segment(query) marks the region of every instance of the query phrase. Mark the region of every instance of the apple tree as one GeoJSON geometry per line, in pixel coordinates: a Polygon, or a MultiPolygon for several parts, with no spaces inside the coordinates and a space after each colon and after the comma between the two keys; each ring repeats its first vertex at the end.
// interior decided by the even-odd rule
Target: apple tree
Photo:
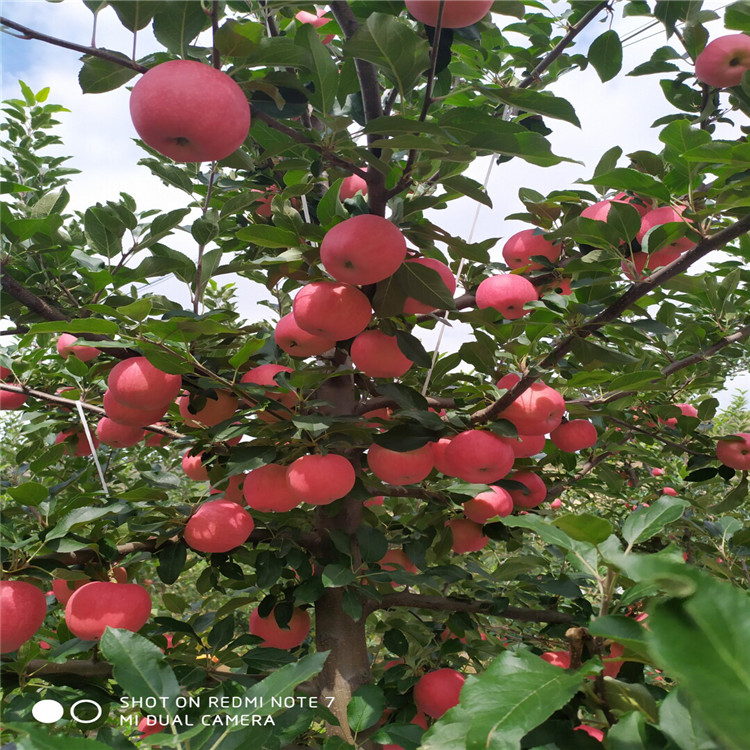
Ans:
{"type": "Polygon", "coordinates": [[[511,0],[335,0],[325,9],[283,1],[86,0],[93,19],[111,13],[134,35],[150,29],[161,48],[143,57],[53,37],[3,16],[3,31],[81,54],[80,86],[93,97],[127,85],[144,167],[182,198],[182,208],[165,211],[146,195],[126,194],[74,212],[66,185],[78,179],[66,158],[47,154],[64,113],[51,92],[26,86],[4,103],[2,242],[3,569],[0,594],[5,739],[21,749],[163,746],[199,750],[360,747],[417,750],[552,748],[747,748],[750,605],[748,598],[750,424],[743,400],[721,413],[716,395],[729,377],[748,369],[750,181],[746,118],[750,111],[750,13],[744,1],[717,10],[699,1],[537,3],[511,0]],[[657,76],[670,113],[653,123],[661,146],[625,154],[617,144],[593,159],[588,178],[545,193],[532,183],[498,206],[475,175],[481,158],[497,173],[518,163],[549,168],[581,155],[555,153],[547,137],[561,122],[579,126],[575,104],[554,92],[590,65],[609,87],[621,76],[657,76]],[[623,69],[621,23],[634,15],[663,34],[663,44],[633,70],[623,69]],[[498,236],[475,242],[472,230],[446,229],[440,213],[460,199],[494,215],[498,236]],[[252,287],[267,307],[264,317],[246,321],[241,310],[252,287]],[[432,334],[467,324],[472,335],[448,348],[432,334]],[[168,277],[168,293],[147,286],[168,277]]]}

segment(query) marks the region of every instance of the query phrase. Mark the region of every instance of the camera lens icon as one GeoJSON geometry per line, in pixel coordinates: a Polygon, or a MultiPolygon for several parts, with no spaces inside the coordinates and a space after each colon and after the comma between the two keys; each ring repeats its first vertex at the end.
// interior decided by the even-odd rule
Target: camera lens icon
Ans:
{"type": "MultiPolygon", "coordinates": [[[[80,699],[71,705],[69,711],[71,718],[80,724],[91,724],[99,720],[104,712],[101,705],[94,701],[89,699],[80,699]],[[81,711],[82,708],[88,705],[95,708],[93,718],[88,716],[92,709],[81,711]]],[[[32,715],[35,720],[43,724],[52,724],[60,720],[64,714],[64,708],[62,704],[55,700],[51,699],[45,699],[37,702],[32,708],[32,715]]]]}

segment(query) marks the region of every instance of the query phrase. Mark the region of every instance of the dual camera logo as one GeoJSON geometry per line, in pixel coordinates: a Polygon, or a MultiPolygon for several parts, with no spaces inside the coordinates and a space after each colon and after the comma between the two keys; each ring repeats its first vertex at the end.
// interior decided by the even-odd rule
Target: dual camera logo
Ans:
{"type": "MultiPolygon", "coordinates": [[[[82,699],[75,702],[70,706],[69,711],[70,717],[80,724],[90,724],[95,722],[103,715],[103,710],[101,706],[93,700],[87,699],[82,699]],[[83,706],[93,706],[84,710],[83,706]],[[93,718],[89,715],[93,711],[94,715],[93,718]]],[[[32,708],[32,715],[35,720],[43,724],[52,724],[60,720],[63,716],[65,711],[63,705],[56,700],[48,699],[37,701],[32,708]]]]}

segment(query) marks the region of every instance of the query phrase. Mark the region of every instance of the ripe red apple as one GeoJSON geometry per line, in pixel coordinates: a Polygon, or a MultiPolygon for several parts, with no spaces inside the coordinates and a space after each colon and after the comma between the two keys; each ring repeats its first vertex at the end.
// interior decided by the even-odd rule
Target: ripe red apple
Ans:
{"type": "MultiPolygon", "coordinates": [[[[690,404],[684,403],[677,403],[673,405],[680,409],[682,416],[693,417],[698,418],[698,412],[696,408],[690,404]]],[[[677,427],[678,423],[678,417],[674,417],[664,420],[658,417],[658,423],[665,424],[670,427],[677,427]]]]}
{"type": "Polygon", "coordinates": [[[356,479],[354,467],[350,461],[342,456],[330,453],[325,455],[316,454],[303,456],[295,460],[288,468],[286,472],[286,478],[288,485],[299,501],[315,505],[326,505],[347,495],[353,487],[356,479]]]}
{"type": "Polygon", "coordinates": [[[250,123],[250,110],[247,98],[238,84],[226,74],[206,64],[190,60],[172,60],[158,65],[147,71],[133,88],[130,99],[130,112],[134,127],[143,141],[152,148],[177,162],[200,162],[221,160],[240,148],[248,134],[250,123]]]}
{"type": "Polygon", "coordinates": [[[363,503],[364,507],[383,506],[384,502],[384,496],[377,496],[370,498],[363,503]]]}
{"type": "MultiPolygon", "coordinates": [[[[57,434],[55,440],[55,444],[65,443],[65,454],[77,457],[91,456],[91,446],[86,436],[83,431],[65,431],[57,434]]],[[[94,448],[98,448],[100,442],[96,435],[92,434],[92,440],[94,448]]]]}
{"type": "Polygon", "coordinates": [[[514,459],[513,450],[496,435],[490,432],[481,430],[467,430],[455,436],[445,451],[445,458],[449,465],[453,467],[457,477],[465,481],[488,484],[505,476],[512,467],[514,459]]]}
{"type": "MultiPolygon", "coordinates": [[[[684,205],[676,209],[670,206],[665,206],[652,210],[644,214],[641,221],[641,227],[635,238],[642,243],[647,232],[654,227],[668,223],[679,222],[683,222],[693,226],[693,222],[687,220],[683,218],[682,213],[684,210],[684,205]]],[[[681,237],[651,255],[652,261],[648,264],[652,269],[656,267],[653,263],[655,255],[664,250],[670,250],[682,253],[695,247],[696,243],[692,240],[686,237],[681,237]]]]}
{"type": "Polygon", "coordinates": [[[334,339],[326,337],[314,335],[305,331],[296,323],[293,313],[289,313],[281,318],[275,329],[275,340],[277,345],[290,356],[303,357],[318,355],[334,348],[336,343],[334,339]]]}
{"type": "Polygon", "coordinates": [[[560,498],[557,498],[550,503],[550,508],[557,510],[558,509],[562,507],[562,502],[560,498]]]}
{"type": "Polygon", "coordinates": [[[58,339],[56,346],[58,354],[66,359],[72,355],[84,362],[90,361],[98,356],[102,352],[93,346],[85,345],[73,345],[78,337],[64,332],[58,339]]]}
{"type": "Polygon", "coordinates": [[[392,571],[402,569],[407,572],[414,573],[418,572],[416,565],[414,565],[403,550],[399,549],[389,549],[383,557],[378,563],[383,570],[392,571]]]}
{"type": "Polygon", "coordinates": [[[65,608],[65,619],[68,629],[80,639],[92,641],[99,640],[107,627],[126,629],[135,632],[141,629],[150,617],[152,604],[151,597],[145,588],[137,584],[120,583],[93,581],[74,591],[65,608]]]}
{"type": "Polygon", "coordinates": [[[162,723],[162,717],[154,716],[143,716],[137,726],[137,731],[141,732],[141,740],[154,734],[162,731],[168,727],[169,723],[162,723]]]}
{"type": "Polygon", "coordinates": [[[87,583],[92,582],[90,578],[73,581],[69,581],[62,579],[54,579],[52,583],[52,590],[59,603],[65,606],[75,590],[80,588],[87,583]]]}
{"type": "Polygon", "coordinates": [[[14,580],[0,580],[0,653],[9,653],[15,651],[24,643],[34,636],[42,625],[47,612],[47,605],[44,593],[37,587],[27,582],[14,580]]]}
{"type": "Polygon", "coordinates": [[[632,256],[621,262],[621,269],[630,280],[638,280],[649,275],[658,269],[668,265],[681,256],[681,250],[670,247],[665,247],[651,254],[640,252],[633,253],[632,256]]]}
{"type": "Polygon", "coordinates": [[[724,438],[717,441],[716,456],[721,463],[732,468],[739,470],[746,471],[750,470],[750,433],[735,433],[731,439],[724,438]]]}
{"type": "MultiPolygon", "coordinates": [[[[240,382],[268,386],[278,389],[280,387],[274,377],[281,372],[293,373],[292,368],[276,364],[264,364],[251,369],[242,376],[240,382]]],[[[288,409],[293,409],[297,402],[297,395],[290,391],[282,393],[271,391],[265,391],[264,395],[268,398],[276,401],[288,409]]],[[[284,418],[286,412],[271,407],[257,414],[262,421],[271,422],[284,418]]],[[[247,404],[254,405],[255,401],[247,398],[247,404]]]]}
{"type": "Polygon", "coordinates": [[[602,743],[604,738],[604,733],[601,729],[585,724],[581,724],[574,728],[574,730],[581,730],[585,732],[590,736],[602,743]]]}
{"type": "Polygon", "coordinates": [[[531,457],[543,452],[546,441],[545,435],[520,435],[516,438],[512,438],[499,436],[502,441],[511,447],[515,458],[531,457]]]}
{"type": "MultiPolygon", "coordinates": [[[[425,266],[437,272],[445,285],[452,294],[456,291],[456,279],[449,267],[443,262],[433,258],[424,257],[409,259],[406,262],[425,266]]],[[[403,309],[403,314],[427,314],[433,312],[436,308],[407,296],[403,309]]]]}
{"type": "Polygon", "coordinates": [[[696,58],[695,65],[695,75],[698,80],[716,88],[725,88],[739,85],[746,70],[750,68],[750,37],[745,34],[739,33],[724,36],[711,41],[696,58]]]}
{"type": "Polygon", "coordinates": [[[28,395],[26,394],[0,390],[0,410],[15,410],[20,408],[28,400],[28,395]]]}
{"type": "Polygon", "coordinates": [[[540,654],[540,657],[552,665],[565,669],[569,669],[571,662],[571,656],[569,651],[551,651],[540,654]]]}
{"type": "Polygon", "coordinates": [[[284,628],[280,627],[276,621],[273,610],[266,618],[260,616],[257,607],[249,616],[249,629],[250,633],[263,639],[261,646],[289,650],[296,648],[302,644],[309,633],[311,621],[310,617],[306,610],[299,608],[294,609],[291,619],[284,628]]]}
{"type": "Polygon", "coordinates": [[[181,390],[182,380],[180,375],[165,373],[154,366],[144,357],[140,356],[123,360],[113,367],[108,376],[108,385],[113,399],[125,406],[146,411],[157,410],[174,401],[181,390]]]}
{"type": "Polygon", "coordinates": [[[356,174],[352,174],[342,181],[339,193],[339,197],[341,201],[354,197],[360,190],[365,197],[367,194],[368,188],[366,180],[356,174]]]}
{"type": "Polygon", "coordinates": [[[515,320],[531,312],[523,309],[525,304],[538,298],[537,290],[529,280],[516,274],[497,274],[482,281],[479,285],[476,292],[476,304],[479,309],[492,308],[498,311],[507,319],[515,320]]]}
{"type": "Polygon", "coordinates": [[[662,494],[670,496],[678,496],[678,492],[673,488],[669,486],[666,486],[662,488],[662,494]]]}
{"type": "Polygon", "coordinates": [[[491,518],[508,516],[513,512],[514,506],[511,496],[505,489],[495,486],[491,486],[489,491],[482,492],[463,504],[464,512],[468,519],[479,524],[484,524],[491,518]]]}
{"type": "Polygon", "coordinates": [[[225,390],[215,390],[215,397],[207,393],[204,406],[196,411],[191,410],[190,395],[186,390],[178,399],[179,411],[186,425],[192,427],[211,427],[229,419],[234,415],[238,407],[238,398],[232,393],[225,390]]]}
{"type": "Polygon", "coordinates": [[[445,523],[451,529],[453,541],[451,549],[456,554],[462,554],[482,550],[489,542],[489,537],[484,535],[480,524],[470,520],[461,518],[454,518],[445,523]]]}
{"type": "Polygon", "coordinates": [[[372,284],[391,276],[400,266],[406,256],[406,241],[401,231],[392,223],[386,219],[375,215],[364,214],[342,221],[327,232],[321,244],[320,255],[322,263],[327,272],[336,280],[356,285],[372,284]]]}
{"type": "Polygon", "coordinates": [[[565,401],[559,392],[540,381],[536,381],[511,404],[497,416],[513,423],[519,434],[528,435],[540,435],[549,433],[560,425],[565,409],[565,401]]]}
{"type": "Polygon", "coordinates": [[[188,450],[182,457],[182,469],[187,476],[195,481],[209,481],[207,468],[202,464],[203,452],[191,456],[188,450]]]}
{"type": "Polygon", "coordinates": [[[136,408],[125,406],[117,401],[110,390],[106,390],[103,399],[103,406],[108,417],[117,423],[134,427],[144,427],[148,425],[156,424],[164,415],[169,408],[169,404],[162,405],[155,408],[145,409],[136,408]]]}
{"type": "Polygon", "coordinates": [[[243,492],[244,488],[245,474],[238,474],[230,477],[228,483],[222,488],[211,488],[210,495],[219,495],[224,499],[239,504],[244,503],[244,496],[243,492]]]}
{"type": "MultiPolygon", "coordinates": [[[[445,0],[442,21],[442,28],[464,28],[480,21],[490,10],[493,0],[445,0]]],[[[427,25],[436,26],[439,13],[440,0],[406,0],[405,5],[410,14],[417,20],[427,25]]]]}
{"type": "Polygon", "coordinates": [[[438,441],[429,443],[432,454],[435,469],[446,476],[456,476],[455,471],[455,467],[448,462],[445,456],[445,452],[453,437],[447,438],[440,438],[438,441]]]}
{"type": "Polygon", "coordinates": [[[353,341],[351,347],[351,358],[356,368],[371,377],[394,378],[402,376],[410,369],[413,364],[400,350],[395,336],[390,336],[377,329],[372,329],[360,333],[353,341]]]}
{"type": "Polygon", "coordinates": [[[609,654],[603,660],[604,665],[603,672],[605,676],[616,678],[625,661],[623,661],[618,658],[624,653],[625,648],[622,644],[616,643],[611,643],[609,649],[609,654]]]}
{"type": "Polygon", "coordinates": [[[455,670],[448,668],[444,668],[425,674],[419,679],[414,688],[414,701],[419,711],[433,718],[439,718],[451,708],[458,705],[461,691],[465,681],[465,677],[455,670]]]}
{"type": "MultiPolygon", "coordinates": [[[[317,9],[317,15],[304,11],[299,11],[295,16],[296,20],[303,24],[309,24],[316,28],[323,26],[328,23],[331,19],[325,15],[326,11],[323,9],[317,9]]],[[[328,44],[335,38],[335,34],[327,34],[322,39],[322,44],[328,44]]]]}
{"type": "Polygon", "coordinates": [[[506,479],[515,481],[525,485],[528,490],[528,494],[524,494],[523,490],[510,490],[509,492],[516,507],[529,508],[537,508],[544,500],[547,493],[547,489],[543,480],[535,473],[528,471],[518,471],[509,475],[506,479]]]}
{"type": "Polygon", "coordinates": [[[382,432],[386,427],[380,422],[376,420],[390,421],[393,413],[391,408],[385,407],[384,408],[376,409],[361,413],[363,420],[368,420],[364,423],[366,427],[382,432]]]}
{"type": "Polygon", "coordinates": [[[652,476],[656,477],[661,476],[665,473],[664,469],[658,468],[653,468],[650,472],[652,476]]]}
{"type": "Polygon", "coordinates": [[[254,529],[254,522],[249,513],[237,504],[227,500],[211,500],[202,504],[189,520],[185,528],[184,535],[185,542],[192,548],[199,551],[208,553],[227,552],[245,543],[254,529]]]}
{"type": "Polygon", "coordinates": [[[524,268],[528,270],[536,270],[544,268],[542,264],[529,260],[533,256],[543,256],[553,263],[560,257],[562,250],[562,245],[553,243],[545,238],[544,233],[537,229],[526,229],[511,236],[504,245],[502,253],[505,261],[509,268],[514,269],[524,268]]]}
{"type": "MultiPolygon", "coordinates": [[[[172,440],[168,436],[158,433],[147,431],[145,433],[145,440],[144,442],[147,447],[162,447],[167,445],[172,440]]],[[[157,422],[153,425],[161,427],[167,427],[166,422],[157,422]]]]}
{"type": "Polygon", "coordinates": [[[116,448],[123,448],[135,445],[141,441],[145,435],[145,431],[140,427],[136,427],[120,424],[107,417],[102,417],[97,424],[96,433],[101,442],[109,446],[116,448]]]}
{"type": "Polygon", "coordinates": [[[337,341],[349,339],[361,333],[371,321],[372,313],[370,301],[362,291],[350,284],[331,281],[317,281],[306,285],[298,292],[293,303],[293,311],[294,319],[298,326],[310,334],[337,341]]]}
{"type": "Polygon", "coordinates": [[[430,443],[412,451],[400,452],[392,451],[373,443],[368,450],[367,457],[368,466],[374,475],[384,482],[398,486],[417,483],[422,481],[429,475],[434,465],[430,443]]]}
{"type": "Polygon", "coordinates": [[[597,432],[595,426],[587,420],[581,419],[575,419],[562,424],[550,432],[550,440],[562,451],[573,453],[594,446],[597,441],[597,432]]]}

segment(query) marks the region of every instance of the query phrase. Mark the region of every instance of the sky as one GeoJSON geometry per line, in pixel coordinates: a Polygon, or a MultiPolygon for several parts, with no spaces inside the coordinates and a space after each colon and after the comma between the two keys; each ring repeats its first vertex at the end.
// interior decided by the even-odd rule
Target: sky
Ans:
{"type": "MultiPolygon", "coordinates": [[[[661,145],[650,123],[672,110],[659,89],[658,76],[628,77],[623,74],[648,58],[654,49],[668,43],[662,27],[645,28],[648,19],[633,17],[613,21],[622,38],[634,35],[625,45],[623,71],[613,80],[603,85],[592,68],[569,73],[554,85],[554,94],[571,100],[583,127],[555,121],[553,134],[548,137],[555,153],[579,160],[583,164],[565,163],[549,168],[537,167],[517,159],[492,168],[487,187],[494,208],[480,207],[467,197],[453,202],[430,218],[453,234],[478,241],[490,237],[506,238],[527,226],[503,218],[524,209],[518,198],[519,187],[529,187],[542,193],[575,186],[575,180],[590,176],[601,154],[618,144],[625,154],[642,148],[659,152],[661,145]]],[[[128,112],[128,91],[124,87],[104,94],[82,94],[78,85],[79,53],[33,40],[23,40],[2,34],[2,99],[20,96],[17,79],[25,81],[34,91],[50,86],[50,100],[72,110],[59,116],[62,124],[58,131],[65,145],[61,153],[74,155],[69,165],[82,171],[68,186],[71,210],[83,210],[98,201],[117,200],[121,190],[135,197],[139,210],[155,206],[167,210],[184,206],[184,193],[162,185],[145,167],[136,164],[145,153],[134,143],[135,134],[128,112]]],[[[85,45],[91,44],[93,15],[78,0],[50,3],[43,0],[0,0],[2,15],[40,31],[85,45]]],[[[98,16],[96,46],[130,53],[133,36],[120,25],[112,8],[105,8],[98,16]]],[[[220,284],[232,280],[237,286],[241,314],[250,321],[268,315],[268,309],[258,305],[259,286],[238,276],[219,277],[220,284]]],[[[611,25],[607,16],[592,23],[578,38],[572,52],[585,52],[592,41],[611,25]]],[[[455,323],[442,339],[440,352],[453,351],[470,336],[470,327],[455,323]]],[[[183,283],[167,278],[148,287],[189,306],[183,283]]],[[[724,407],[738,389],[750,389],[750,373],[729,380],[726,391],[717,395],[724,407]]],[[[138,33],[137,52],[139,57],[160,48],[146,29],[138,33]]],[[[195,254],[195,243],[186,233],[174,235],[167,243],[189,254],[195,254]]],[[[468,175],[483,183],[490,159],[484,157],[471,166],[468,175]]],[[[422,335],[426,348],[433,349],[438,328],[422,335]]],[[[727,3],[708,0],[703,6],[721,13],[727,3]]],[[[719,24],[708,26],[712,36],[724,33],[719,24]]],[[[501,258],[502,241],[492,251],[493,260],[501,258]]],[[[495,21],[501,25],[513,19],[496,15],[495,21]]],[[[707,268],[708,260],[697,268],[707,268]]]]}

